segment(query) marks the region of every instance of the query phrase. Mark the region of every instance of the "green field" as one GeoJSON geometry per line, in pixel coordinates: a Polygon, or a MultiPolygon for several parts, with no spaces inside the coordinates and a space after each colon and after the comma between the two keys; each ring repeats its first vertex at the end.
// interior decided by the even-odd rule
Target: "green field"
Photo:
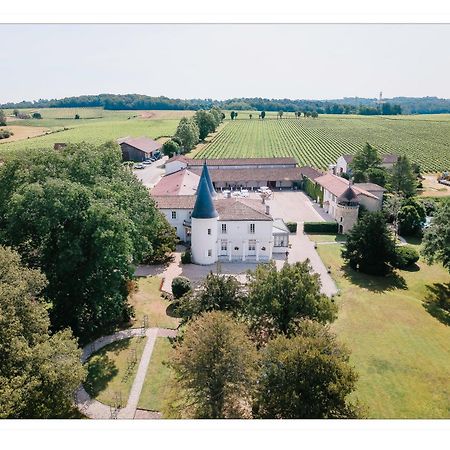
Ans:
{"type": "MultiPolygon", "coordinates": [[[[38,127],[48,127],[48,134],[42,136],[11,142],[0,143],[0,155],[4,155],[14,151],[21,151],[32,148],[52,148],[56,142],[73,143],[84,141],[96,144],[101,144],[108,140],[115,140],[120,137],[129,136],[147,136],[155,139],[161,136],[171,136],[175,131],[181,117],[192,115],[192,111],[107,111],[100,108],[46,108],[48,109],[22,110],[20,112],[40,112],[43,119],[30,119],[8,120],[7,126],[38,127]],[[74,119],[75,114],[79,114],[81,119],[74,119]]],[[[6,113],[12,114],[12,110],[6,113]]]]}
{"type": "Polygon", "coordinates": [[[338,337],[348,345],[352,352],[351,360],[360,376],[356,395],[368,408],[368,416],[372,418],[450,418],[450,327],[445,322],[439,320],[428,312],[424,301],[431,297],[436,287],[450,282],[450,274],[440,265],[429,266],[419,260],[420,271],[398,271],[398,278],[374,277],[354,272],[344,267],[340,254],[341,245],[318,245],[318,251],[326,266],[331,265],[332,275],[341,290],[341,296],[337,298],[339,309],[338,319],[332,326],[338,337]]]}
{"type": "Polygon", "coordinates": [[[308,118],[295,119],[289,116],[280,120],[273,118],[258,120],[258,113],[254,113],[252,120],[248,119],[248,113],[244,112],[236,121],[226,120],[226,125],[211,141],[195,154],[195,158],[267,157],[286,156],[295,157],[301,165],[309,165],[325,169],[342,154],[353,154],[367,142],[378,148],[381,154],[391,153],[408,155],[413,162],[419,163],[425,172],[435,172],[450,169],[450,115],[377,117],[323,115],[316,119],[308,118]]]}

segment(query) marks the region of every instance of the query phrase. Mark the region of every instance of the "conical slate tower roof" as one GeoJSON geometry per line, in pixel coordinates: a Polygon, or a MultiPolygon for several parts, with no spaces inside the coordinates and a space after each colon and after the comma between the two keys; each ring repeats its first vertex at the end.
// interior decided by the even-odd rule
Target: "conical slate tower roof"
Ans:
{"type": "Polygon", "coordinates": [[[211,179],[209,173],[206,162],[206,160],[205,159],[203,166],[201,177],[206,179],[208,187],[213,198],[217,196],[217,194],[215,190],[211,179]]]}
{"type": "Polygon", "coordinates": [[[348,201],[350,201],[356,198],[357,196],[354,190],[353,190],[350,185],[341,195],[339,198],[340,199],[348,201]]]}
{"type": "Polygon", "coordinates": [[[218,216],[218,214],[214,206],[211,194],[208,185],[206,178],[202,176],[200,179],[197,191],[197,196],[193,211],[191,216],[192,218],[203,219],[214,218],[218,216]]]}

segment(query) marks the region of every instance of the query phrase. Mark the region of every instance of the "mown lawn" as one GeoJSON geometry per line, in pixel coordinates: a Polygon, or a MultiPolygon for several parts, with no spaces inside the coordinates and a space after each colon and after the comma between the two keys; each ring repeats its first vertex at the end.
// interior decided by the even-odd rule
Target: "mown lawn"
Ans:
{"type": "Polygon", "coordinates": [[[146,337],[134,337],[112,343],[93,354],[87,363],[88,374],[84,386],[88,393],[102,403],[109,405],[114,405],[117,392],[121,395],[122,406],[126,405],[128,398],[137,370],[146,340],[146,337]],[[136,362],[128,369],[132,354],[132,349],[136,350],[136,362]]]}
{"type": "Polygon", "coordinates": [[[145,314],[148,318],[148,327],[171,328],[177,328],[179,321],[178,319],[168,316],[166,312],[170,302],[162,298],[159,288],[161,283],[161,279],[157,277],[144,277],[138,279],[138,291],[132,294],[129,301],[134,308],[135,312],[134,327],[142,327],[145,314]]]}
{"type": "Polygon", "coordinates": [[[138,407],[141,408],[153,411],[161,411],[162,406],[168,390],[168,385],[171,374],[171,370],[165,363],[169,358],[169,354],[171,350],[171,345],[169,339],[161,337],[156,340],[155,345],[147,372],[144,384],[139,401],[138,407]]]}
{"type": "Polygon", "coordinates": [[[344,235],[340,234],[324,234],[306,233],[308,237],[311,241],[319,243],[322,242],[344,242],[346,241],[346,237],[344,235]]]}
{"type": "Polygon", "coordinates": [[[368,415],[372,418],[450,418],[450,325],[428,313],[426,300],[433,297],[433,292],[450,292],[450,274],[439,265],[428,266],[420,260],[415,271],[398,271],[396,277],[386,278],[373,277],[354,272],[344,267],[340,254],[341,246],[331,245],[319,245],[318,251],[325,264],[332,266],[332,275],[341,290],[341,296],[337,299],[339,306],[339,317],[332,327],[352,351],[352,361],[360,375],[356,396],[368,407],[368,415]]]}

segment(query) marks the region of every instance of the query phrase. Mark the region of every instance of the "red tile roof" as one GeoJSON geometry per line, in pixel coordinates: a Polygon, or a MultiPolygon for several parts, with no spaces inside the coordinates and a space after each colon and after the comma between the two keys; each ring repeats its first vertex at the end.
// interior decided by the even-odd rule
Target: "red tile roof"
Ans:
{"type": "Polygon", "coordinates": [[[373,198],[378,199],[378,197],[371,193],[355,185],[350,185],[349,181],[341,177],[334,175],[330,173],[326,173],[326,174],[322,176],[315,179],[315,182],[322,186],[331,193],[337,197],[341,197],[345,193],[347,192],[349,187],[358,195],[364,195],[373,198]]]}
{"type": "MultiPolygon", "coordinates": [[[[264,165],[297,165],[296,159],[292,157],[275,157],[273,158],[234,158],[212,159],[206,159],[207,165],[210,166],[225,166],[264,165]]],[[[205,159],[197,159],[189,158],[183,155],[176,155],[168,160],[167,163],[174,161],[182,161],[187,163],[191,167],[203,166],[205,159]]]]}
{"type": "Polygon", "coordinates": [[[196,195],[174,195],[158,196],[151,194],[151,196],[156,202],[158,208],[163,209],[193,209],[195,204],[196,199],[196,195]]]}
{"type": "MultiPolygon", "coordinates": [[[[210,176],[213,182],[220,182],[239,183],[244,184],[249,181],[300,181],[301,177],[300,168],[296,167],[290,168],[256,168],[226,169],[218,169],[208,168],[210,176]]],[[[200,174],[202,169],[198,168],[194,168],[191,170],[195,173],[200,174]]]]}
{"type": "Polygon", "coordinates": [[[186,169],[182,169],[167,175],[163,176],[159,182],[152,188],[151,192],[153,196],[178,195],[183,195],[183,196],[196,194],[200,176],[186,169]]]}
{"type": "Polygon", "coordinates": [[[152,139],[145,137],[131,138],[133,137],[122,138],[118,139],[119,145],[124,143],[129,145],[143,152],[148,153],[161,149],[162,144],[152,139]]]}

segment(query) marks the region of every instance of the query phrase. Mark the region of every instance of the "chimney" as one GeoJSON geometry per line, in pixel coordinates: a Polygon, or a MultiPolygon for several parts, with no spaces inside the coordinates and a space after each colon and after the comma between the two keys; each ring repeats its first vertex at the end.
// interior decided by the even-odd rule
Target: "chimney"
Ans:
{"type": "Polygon", "coordinates": [[[265,206],[265,213],[268,215],[270,215],[270,207],[267,203],[265,206]]]}

